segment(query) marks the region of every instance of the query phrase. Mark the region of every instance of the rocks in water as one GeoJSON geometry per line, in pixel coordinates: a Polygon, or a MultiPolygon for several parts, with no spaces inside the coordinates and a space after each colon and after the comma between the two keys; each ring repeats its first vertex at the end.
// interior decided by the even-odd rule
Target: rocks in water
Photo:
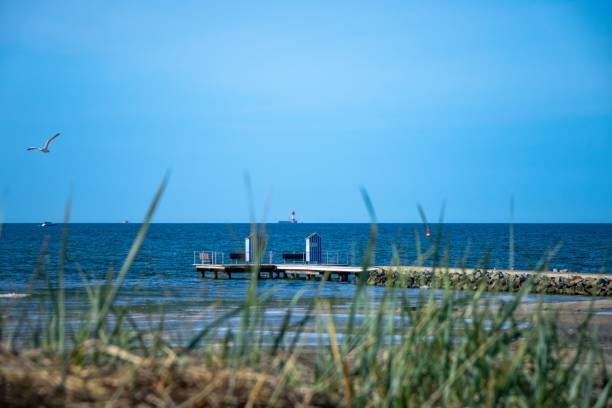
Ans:
{"type": "Polygon", "coordinates": [[[612,279],[606,276],[583,274],[571,274],[565,269],[549,274],[545,272],[525,272],[478,269],[454,269],[448,270],[444,268],[439,269],[411,267],[383,267],[369,273],[368,283],[372,285],[412,288],[430,287],[435,288],[442,288],[446,285],[453,289],[477,290],[483,285],[487,290],[507,292],[512,292],[520,290],[522,286],[531,281],[533,285],[532,292],[550,294],[584,295],[599,296],[612,296],[612,279]],[[560,277],[558,273],[568,274],[560,277]]]}

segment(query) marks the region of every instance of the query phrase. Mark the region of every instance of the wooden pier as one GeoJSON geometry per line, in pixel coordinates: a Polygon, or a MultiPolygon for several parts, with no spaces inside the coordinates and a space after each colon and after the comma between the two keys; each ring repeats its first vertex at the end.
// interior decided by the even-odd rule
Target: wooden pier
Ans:
{"type": "MultiPolygon", "coordinates": [[[[194,264],[196,271],[200,272],[203,278],[210,276],[215,279],[222,277],[229,279],[238,274],[253,274],[256,270],[259,275],[258,278],[281,279],[295,279],[299,278],[312,279],[318,279],[326,277],[335,278],[339,281],[346,282],[349,280],[349,276],[356,276],[363,272],[363,268],[356,266],[317,264],[293,264],[289,263],[281,264],[261,264],[257,269],[251,264],[215,264],[207,263],[205,264],[194,264]]],[[[372,267],[367,269],[367,273],[378,270],[378,268],[372,267]]]]}

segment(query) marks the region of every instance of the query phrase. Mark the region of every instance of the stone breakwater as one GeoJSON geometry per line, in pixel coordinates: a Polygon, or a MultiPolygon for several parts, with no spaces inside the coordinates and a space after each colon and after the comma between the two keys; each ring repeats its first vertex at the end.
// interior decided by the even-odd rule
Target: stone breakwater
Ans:
{"type": "Polygon", "coordinates": [[[531,277],[533,284],[532,292],[546,294],[605,296],[612,296],[612,275],[592,274],[580,274],[569,272],[545,272],[472,269],[436,269],[435,273],[431,268],[421,267],[380,267],[369,273],[368,284],[382,286],[409,288],[417,288],[424,287],[441,288],[444,284],[444,276],[448,271],[448,281],[451,289],[468,290],[476,290],[483,284],[489,291],[517,292],[531,277]]]}

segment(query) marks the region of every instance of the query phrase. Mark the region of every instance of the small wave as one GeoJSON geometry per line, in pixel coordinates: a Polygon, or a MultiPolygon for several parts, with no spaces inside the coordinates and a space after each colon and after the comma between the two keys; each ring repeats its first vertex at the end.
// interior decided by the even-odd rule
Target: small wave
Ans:
{"type": "Polygon", "coordinates": [[[607,310],[605,311],[599,311],[594,313],[595,315],[604,316],[612,316],[612,310],[607,310]]]}
{"type": "Polygon", "coordinates": [[[4,294],[0,294],[0,298],[22,298],[30,296],[29,294],[17,293],[2,293],[4,294]]]}

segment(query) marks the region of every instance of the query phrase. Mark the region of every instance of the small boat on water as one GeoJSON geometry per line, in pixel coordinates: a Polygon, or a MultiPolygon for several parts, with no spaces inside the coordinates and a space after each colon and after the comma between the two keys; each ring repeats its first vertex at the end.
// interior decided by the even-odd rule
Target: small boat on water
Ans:
{"type": "Polygon", "coordinates": [[[54,226],[57,225],[52,222],[46,221],[41,224],[41,227],[49,227],[54,226]]]}
{"type": "Polygon", "coordinates": [[[283,220],[277,222],[280,224],[297,224],[298,222],[296,218],[295,217],[295,212],[293,209],[290,214],[290,219],[288,220],[283,220]]]}

